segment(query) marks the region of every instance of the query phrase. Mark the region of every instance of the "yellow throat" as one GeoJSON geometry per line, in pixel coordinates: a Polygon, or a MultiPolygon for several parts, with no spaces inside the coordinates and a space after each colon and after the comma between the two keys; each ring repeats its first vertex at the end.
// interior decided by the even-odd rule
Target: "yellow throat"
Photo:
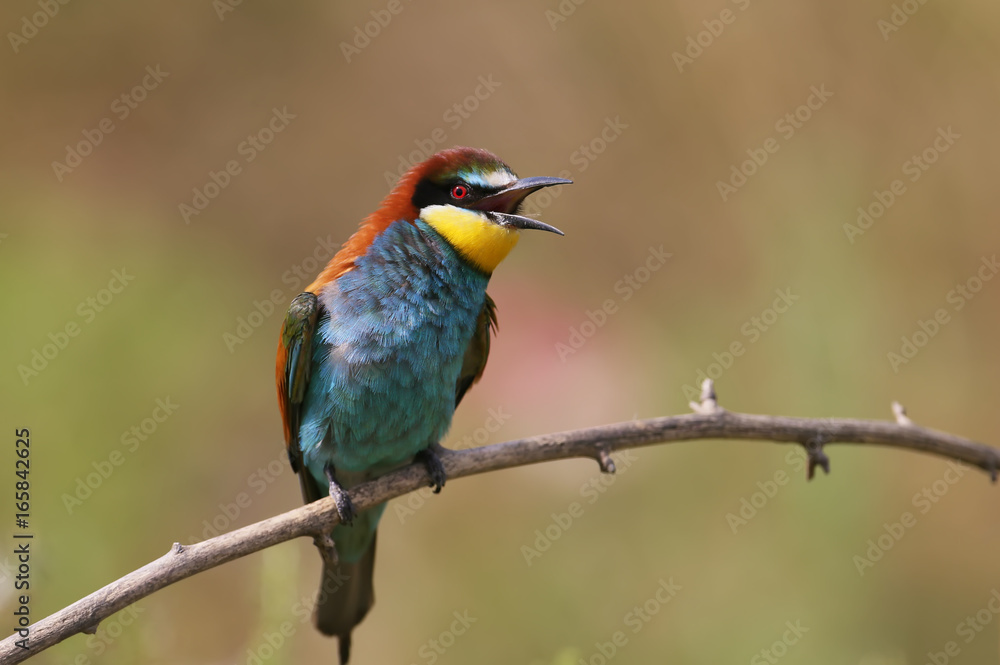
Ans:
{"type": "Polygon", "coordinates": [[[519,238],[519,232],[516,228],[500,226],[485,219],[481,213],[447,205],[435,205],[422,208],[420,218],[442,235],[464,258],[486,273],[492,273],[499,264],[517,243],[519,238]]]}

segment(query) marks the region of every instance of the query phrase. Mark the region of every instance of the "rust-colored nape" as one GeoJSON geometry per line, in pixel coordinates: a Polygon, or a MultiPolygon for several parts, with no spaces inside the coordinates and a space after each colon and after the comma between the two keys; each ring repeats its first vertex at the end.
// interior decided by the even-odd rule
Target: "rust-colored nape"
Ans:
{"type": "Polygon", "coordinates": [[[456,147],[439,152],[408,170],[382,202],[377,210],[365,218],[359,227],[306,290],[318,294],[322,288],[353,268],[355,260],[364,254],[375,238],[394,222],[401,219],[414,223],[419,214],[412,201],[417,184],[429,174],[456,171],[469,164],[478,161],[500,161],[497,157],[484,150],[466,147],[456,147]]]}

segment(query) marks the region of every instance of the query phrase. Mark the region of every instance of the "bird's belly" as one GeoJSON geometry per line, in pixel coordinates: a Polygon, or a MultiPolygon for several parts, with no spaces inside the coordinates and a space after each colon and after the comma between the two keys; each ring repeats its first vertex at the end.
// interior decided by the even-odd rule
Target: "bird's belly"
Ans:
{"type": "Polygon", "coordinates": [[[393,467],[409,462],[417,452],[439,441],[446,434],[454,412],[457,381],[484,302],[488,276],[473,269],[443,243],[434,242],[418,227],[399,221],[383,234],[384,244],[375,243],[353,269],[325,288],[319,297],[325,313],[318,323],[309,384],[303,404],[299,443],[307,466],[323,487],[323,466],[330,462],[338,473],[378,475],[393,467]]]}
{"type": "Polygon", "coordinates": [[[376,338],[366,335],[359,342],[328,345],[313,377],[304,407],[300,440],[306,465],[321,487],[325,486],[323,467],[329,462],[338,472],[374,477],[410,461],[417,452],[439,441],[446,434],[454,412],[456,384],[461,369],[465,347],[471,335],[471,326],[453,325],[443,329],[437,326],[412,330],[390,342],[382,337],[368,348],[363,340],[376,338]]]}
{"type": "Polygon", "coordinates": [[[415,355],[402,348],[397,356],[375,365],[354,366],[350,372],[351,380],[334,390],[337,401],[330,419],[329,455],[335,467],[349,472],[366,471],[377,475],[387,469],[410,461],[416,453],[444,437],[450,424],[454,410],[455,386],[461,365],[461,357],[443,358],[436,362],[414,365],[408,358],[415,355]]]}

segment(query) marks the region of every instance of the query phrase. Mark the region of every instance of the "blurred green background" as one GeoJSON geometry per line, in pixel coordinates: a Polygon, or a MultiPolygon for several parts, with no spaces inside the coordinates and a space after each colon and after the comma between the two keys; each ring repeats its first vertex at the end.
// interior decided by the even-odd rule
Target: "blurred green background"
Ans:
{"type": "MultiPolygon", "coordinates": [[[[0,176],[0,251],[5,489],[13,471],[14,427],[32,432],[33,616],[41,618],[210,529],[242,526],[300,505],[299,488],[285,463],[272,374],[281,311],[387,191],[402,162],[454,144],[488,147],[524,176],[569,174],[576,184],[528,206],[567,237],[528,235],[492,280],[502,325],[485,378],[461,405],[447,445],[464,446],[610,422],[685,412],[700,371],[714,373],[722,405],[735,410],[801,416],[890,418],[890,400],[899,399],[919,423],[995,444],[1000,280],[982,281],[1000,244],[996,213],[1000,44],[1000,7],[970,0],[947,3],[559,2],[163,3],[71,2],[47,18],[45,2],[13,1],[1,8],[3,116],[0,176]],[[657,270],[643,271],[652,250],[672,254],[657,270]],[[179,205],[208,204],[186,219],[179,205]],[[873,216],[858,227],[859,205],[873,216]]],[[[614,647],[614,663],[683,662],[922,664],[954,642],[950,663],[995,662],[1000,648],[991,596],[1000,586],[1000,491],[979,471],[958,476],[942,459],[890,450],[831,447],[832,474],[807,483],[793,447],[742,442],[702,442],[636,450],[612,485],[596,492],[597,464],[579,459],[451,482],[440,497],[413,496],[390,505],[380,534],[374,610],[355,633],[354,663],[601,663],[614,647]],[[880,536],[892,545],[872,567],[857,563],[880,536]],[[906,511],[916,519],[897,541],[885,533],[906,511]]],[[[312,543],[302,539],[168,587],[104,624],[97,637],[73,637],[37,658],[39,663],[332,663],[336,646],[302,621],[321,567],[312,543]]],[[[12,630],[8,553],[1,598],[4,634],[12,630]]]]}

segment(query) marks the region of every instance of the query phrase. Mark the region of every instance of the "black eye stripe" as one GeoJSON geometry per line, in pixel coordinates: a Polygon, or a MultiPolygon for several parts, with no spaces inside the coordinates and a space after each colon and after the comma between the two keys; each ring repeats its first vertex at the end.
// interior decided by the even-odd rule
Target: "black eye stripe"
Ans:
{"type": "Polygon", "coordinates": [[[462,207],[467,207],[479,200],[495,193],[503,188],[486,187],[471,184],[460,178],[454,176],[443,181],[430,178],[425,178],[418,183],[411,200],[415,208],[419,210],[430,205],[456,205],[462,207]],[[458,187],[465,187],[465,196],[457,197],[453,191],[458,187]]]}

